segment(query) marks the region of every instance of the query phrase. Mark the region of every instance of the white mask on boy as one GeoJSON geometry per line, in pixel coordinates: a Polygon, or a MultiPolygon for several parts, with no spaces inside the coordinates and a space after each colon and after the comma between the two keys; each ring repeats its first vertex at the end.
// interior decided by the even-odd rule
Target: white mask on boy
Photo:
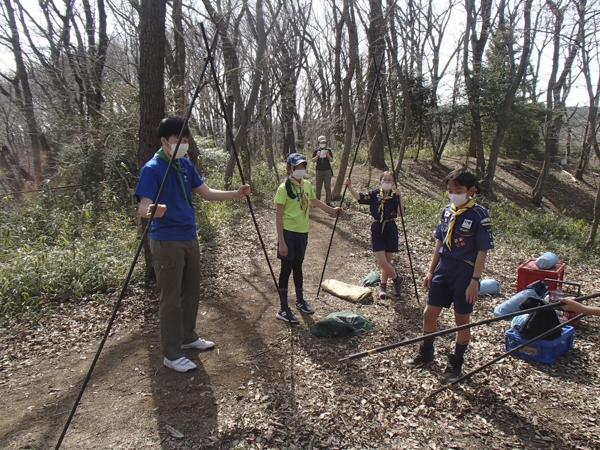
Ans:
{"type": "MultiPolygon", "coordinates": [[[[187,152],[189,148],[189,143],[180,143],[177,153],[175,156],[175,159],[179,159],[183,157],[187,152]]],[[[174,150],[176,145],[176,143],[171,144],[170,142],[169,144],[171,149],[171,154],[174,150]]]]}
{"type": "Polygon", "coordinates": [[[381,185],[383,190],[386,191],[391,190],[392,186],[392,183],[382,183],[382,185],[381,185]]]}
{"type": "Polygon", "coordinates": [[[326,143],[320,143],[319,146],[321,148],[326,148],[326,143]]]}
{"type": "Polygon", "coordinates": [[[464,204],[467,202],[469,197],[467,193],[463,194],[448,194],[448,199],[449,197],[450,202],[456,206],[459,206],[464,204]]]}

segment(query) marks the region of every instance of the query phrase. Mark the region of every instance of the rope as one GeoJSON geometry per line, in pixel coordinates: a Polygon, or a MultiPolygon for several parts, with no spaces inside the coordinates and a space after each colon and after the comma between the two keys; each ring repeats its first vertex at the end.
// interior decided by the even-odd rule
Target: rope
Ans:
{"type": "MultiPolygon", "coordinates": [[[[128,285],[147,236],[157,208],[154,208],[144,230],[128,273],[124,282],[119,296],[116,302],[103,337],[74,404],[70,414],[55,447],[56,450],[60,448],[67,431],[92,374],[101,353],[103,349],[126,291],[128,285]]],[[[194,103],[202,87],[199,82],[196,88],[186,115],[184,119],[184,123],[175,148],[155,200],[155,204],[158,204],[163,193],[167,178],[173,165],[183,134],[190,117],[194,103]]],[[[208,63],[206,60],[200,76],[200,82],[201,82],[205,74],[208,63]]],[[[217,34],[215,34],[211,46],[212,49],[216,44],[217,38],[217,34]]]]}
{"type": "MultiPolygon", "coordinates": [[[[382,55],[380,64],[378,67],[375,60],[376,74],[376,79],[371,92],[365,115],[359,136],[350,169],[347,177],[350,178],[354,167],[361,140],[365,129],[368,116],[378,83],[380,72],[383,62],[384,55],[382,55]]],[[[337,213],[327,251],[316,297],[318,298],[325,273],[326,267],[338,221],[340,215],[337,213]]],[[[340,202],[340,208],[343,204],[347,189],[345,184],[340,202]]]]}

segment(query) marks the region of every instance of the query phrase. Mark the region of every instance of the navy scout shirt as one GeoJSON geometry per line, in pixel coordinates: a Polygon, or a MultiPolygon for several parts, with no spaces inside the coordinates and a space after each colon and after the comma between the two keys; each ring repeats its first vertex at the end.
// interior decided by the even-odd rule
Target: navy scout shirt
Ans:
{"type": "MultiPolygon", "coordinates": [[[[368,205],[370,206],[370,212],[373,218],[377,221],[382,221],[380,210],[379,212],[379,207],[382,201],[381,193],[381,189],[369,190],[367,194],[360,193],[358,203],[368,205]]],[[[392,197],[387,196],[384,205],[383,220],[393,220],[397,217],[398,209],[400,204],[398,196],[392,191],[392,197]]]]}
{"type": "MultiPolygon", "coordinates": [[[[478,251],[493,249],[494,247],[490,215],[484,207],[475,203],[471,208],[456,217],[453,232],[451,238],[451,250],[444,244],[439,251],[442,256],[459,260],[463,260],[475,262],[478,251]]],[[[452,214],[450,212],[451,205],[447,205],[442,212],[440,222],[437,227],[434,234],[435,238],[443,242],[445,239],[452,214]]]]}

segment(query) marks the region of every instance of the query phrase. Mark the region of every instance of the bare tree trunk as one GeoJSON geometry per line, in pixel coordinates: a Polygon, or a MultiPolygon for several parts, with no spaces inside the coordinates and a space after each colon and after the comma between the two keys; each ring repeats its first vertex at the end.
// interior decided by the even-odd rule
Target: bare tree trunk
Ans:
{"type": "Polygon", "coordinates": [[[545,1],[552,12],[554,20],[553,44],[554,42],[552,69],[546,96],[545,135],[545,158],[541,172],[532,191],[532,203],[541,205],[543,197],[543,191],[551,163],[558,153],[559,136],[563,121],[566,97],[570,86],[568,79],[576,56],[583,38],[584,24],[580,22],[576,35],[570,45],[561,75],[557,78],[560,60],[561,44],[561,35],[563,31],[564,15],[565,10],[550,0],[545,1]]]}
{"type": "MultiPolygon", "coordinates": [[[[164,80],[165,32],[166,3],[162,0],[142,0],[140,14],[140,57],[139,90],[140,120],[139,135],[138,165],[139,169],[150,159],[160,146],[160,142],[156,130],[165,113],[164,80]]],[[[152,257],[148,240],[145,241],[144,247],[146,266],[146,280],[154,279],[152,257]]],[[[142,230],[146,225],[148,220],[142,219],[142,230]]]]}
{"type": "Polygon", "coordinates": [[[463,70],[472,123],[471,128],[471,138],[469,146],[469,156],[477,156],[477,175],[479,179],[483,178],[485,170],[485,161],[483,143],[481,117],[480,94],[481,73],[483,56],[490,32],[491,24],[491,16],[492,0],[481,0],[480,9],[476,9],[476,0],[465,0],[466,14],[467,19],[464,37],[463,52],[463,70]],[[481,29],[477,37],[477,27],[478,17],[481,22],[481,29]],[[469,63],[469,48],[471,50],[472,68],[469,63]]]}
{"type": "MultiPolygon", "coordinates": [[[[493,196],[493,186],[496,168],[501,146],[505,133],[508,128],[510,119],[510,114],[516,92],[520,85],[526,68],[529,63],[529,58],[532,38],[531,21],[531,10],[532,0],[526,0],[524,4],[523,15],[524,22],[523,43],[521,47],[521,56],[519,65],[515,72],[512,73],[512,79],[505,95],[496,128],[496,132],[491,145],[487,168],[482,185],[484,192],[488,195],[493,196]]],[[[499,29],[500,33],[506,32],[504,21],[504,2],[501,2],[500,19],[500,25],[499,29]]],[[[515,53],[511,45],[509,52],[511,59],[515,53]]],[[[515,24],[508,24],[512,28],[515,24]]]]}
{"type": "Polygon", "coordinates": [[[29,81],[29,77],[23,57],[23,51],[21,47],[20,39],[13,8],[10,0],[3,0],[6,8],[6,16],[11,32],[8,38],[15,62],[16,68],[16,80],[19,83],[13,83],[15,89],[19,107],[25,119],[31,146],[35,176],[35,182],[39,181],[44,169],[41,154],[45,154],[48,159],[47,169],[52,173],[56,168],[56,156],[52,151],[46,139],[45,134],[41,131],[36,118],[34,107],[34,100],[29,81]]]}
{"type": "Polygon", "coordinates": [[[334,199],[339,199],[346,179],[346,172],[353,139],[354,115],[351,103],[351,93],[352,79],[356,71],[359,57],[358,50],[358,42],[357,29],[354,14],[353,0],[344,0],[343,12],[348,30],[348,41],[349,45],[348,58],[348,68],[342,84],[342,101],[345,118],[344,148],[340,160],[340,164],[335,184],[332,193],[334,199]]]}
{"type": "MultiPolygon", "coordinates": [[[[382,61],[385,45],[385,25],[382,13],[382,7],[381,0],[369,0],[370,11],[369,15],[370,19],[369,27],[367,31],[369,43],[369,65],[367,83],[367,95],[370,95],[376,82],[377,70],[376,65],[382,61]]],[[[377,101],[374,98],[372,102],[372,109],[367,112],[367,139],[371,164],[375,168],[382,170],[387,170],[388,168],[385,162],[383,136],[381,128],[381,116],[377,101]]],[[[380,67],[379,79],[382,80],[385,72],[384,67],[380,67]]],[[[369,99],[365,97],[365,104],[368,105],[369,99]]],[[[382,62],[382,66],[386,65],[382,62]]]]}

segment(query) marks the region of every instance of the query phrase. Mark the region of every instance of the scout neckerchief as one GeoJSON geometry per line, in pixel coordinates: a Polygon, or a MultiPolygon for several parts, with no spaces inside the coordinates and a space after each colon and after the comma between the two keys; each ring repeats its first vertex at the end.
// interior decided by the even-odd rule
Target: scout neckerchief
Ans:
{"type": "MultiPolygon", "coordinates": [[[[176,159],[174,162],[173,166],[177,174],[184,196],[186,200],[187,205],[191,207],[191,205],[186,192],[185,186],[181,172],[182,172],[180,161],[176,159]]],[[[162,147],[157,151],[158,152],[154,155],[170,164],[170,160],[165,154],[162,147]]]]}
{"type": "Polygon", "coordinates": [[[385,201],[387,200],[391,200],[392,199],[394,194],[393,190],[390,190],[389,194],[386,196],[384,192],[383,188],[380,188],[380,196],[381,200],[380,204],[378,208],[378,212],[380,213],[380,218],[379,222],[382,223],[382,229],[381,231],[383,232],[386,223],[393,219],[384,220],[385,205],[385,201]]]}
{"type": "Polygon", "coordinates": [[[453,230],[455,223],[456,217],[464,213],[474,205],[475,201],[471,198],[464,206],[459,209],[456,209],[456,206],[452,203],[449,211],[451,215],[446,236],[444,240],[444,244],[451,250],[452,236],[453,230]]]}
{"type": "Polygon", "coordinates": [[[304,181],[303,179],[299,181],[294,178],[290,176],[289,179],[292,184],[299,187],[299,192],[296,191],[297,197],[296,195],[296,200],[300,203],[300,207],[306,216],[308,209],[308,198],[305,192],[304,187],[304,181]]]}

